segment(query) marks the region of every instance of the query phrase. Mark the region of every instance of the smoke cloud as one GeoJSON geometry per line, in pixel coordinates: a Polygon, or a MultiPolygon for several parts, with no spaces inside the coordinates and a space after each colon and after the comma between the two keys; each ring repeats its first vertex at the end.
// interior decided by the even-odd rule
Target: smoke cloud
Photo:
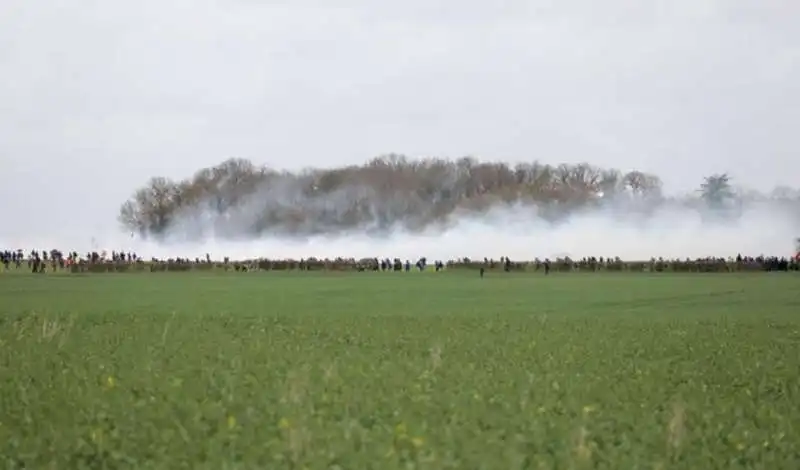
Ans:
{"type": "Polygon", "coordinates": [[[23,240],[0,240],[4,247],[87,251],[114,250],[134,251],[144,258],[204,257],[207,252],[214,259],[290,258],[385,257],[415,260],[423,256],[433,260],[498,258],[503,255],[519,261],[569,256],[576,259],[585,256],[619,257],[626,260],[645,260],[654,257],[676,258],[716,256],[759,255],[789,256],[795,252],[795,241],[800,234],[800,213],[796,202],[763,200],[743,203],[733,214],[722,214],[685,203],[665,202],[643,208],[629,202],[603,202],[555,221],[542,218],[540,210],[530,205],[498,204],[483,212],[456,211],[441,222],[413,231],[399,224],[378,230],[374,227],[362,227],[357,230],[326,232],[318,225],[313,233],[303,236],[274,232],[253,237],[245,234],[260,212],[247,212],[257,207],[255,200],[242,204],[237,211],[223,219],[204,218],[203,213],[186,214],[162,241],[144,240],[135,235],[121,234],[116,225],[110,224],[85,233],[74,233],[67,237],[27,237],[23,240]]]}

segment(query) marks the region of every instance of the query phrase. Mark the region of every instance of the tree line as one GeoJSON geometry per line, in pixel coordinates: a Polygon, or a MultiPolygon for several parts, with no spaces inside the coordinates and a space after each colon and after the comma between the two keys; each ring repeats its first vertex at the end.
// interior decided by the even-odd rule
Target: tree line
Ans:
{"type": "Polygon", "coordinates": [[[359,230],[387,230],[400,226],[408,230],[420,230],[445,221],[456,212],[479,213],[500,205],[519,204],[536,206],[540,217],[553,221],[579,210],[610,204],[628,204],[632,207],[651,208],[668,203],[721,210],[734,207],[744,199],[777,198],[795,203],[799,200],[796,191],[779,187],[770,196],[736,191],[726,173],[704,177],[696,194],[681,198],[665,197],[661,179],[656,175],[638,171],[622,172],[585,163],[552,165],[536,162],[511,165],[501,162],[487,162],[468,157],[455,160],[431,159],[413,160],[401,155],[391,154],[376,158],[363,165],[289,172],[257,165],[246,159],[231,158],[213,167],[202,169],[189,178],[179,181],[154,176],[120,207],[119,220],[125,229],[144,237],[156,238],[178,232],[187,237],[203,237],[209,229],[218,237],[251,237],[266,233],[301,235],[359,230]]]}

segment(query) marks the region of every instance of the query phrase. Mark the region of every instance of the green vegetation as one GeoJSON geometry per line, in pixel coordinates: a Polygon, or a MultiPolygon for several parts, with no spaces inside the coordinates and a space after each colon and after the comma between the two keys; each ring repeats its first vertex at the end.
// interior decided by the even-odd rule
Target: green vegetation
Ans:
{"type": "Polygon", "coordinates": [[[800,458],[800,278],[792,274],[588,274],[552,275],[492,273],[482,280],[473,272],[427,273],[255,273],[193,272],[189,273],[44,275],[0,274],[0,455],[3,468],[119,468],[500,469],[535,468],[678,469],[752,468],[795,469],[800,458]]]}

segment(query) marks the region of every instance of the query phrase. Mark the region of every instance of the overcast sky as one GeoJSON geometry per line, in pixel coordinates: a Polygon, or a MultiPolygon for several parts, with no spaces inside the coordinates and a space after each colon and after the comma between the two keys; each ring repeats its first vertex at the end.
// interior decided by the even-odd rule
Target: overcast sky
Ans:
{"type": "Polygon", "coordinates": [[[153,174],[183,178],[234,155],[283,169],[361,163],[381,153],[398,152],[411,156],[476,157],[512,161],[587,161],[598,165],[655,172],[674,191],[698,186],[703,174],[729,171],[740,184],[767,189],[779,184],[800,186],[798,144],[800,109],[800,3],[796,0],[580,0],[342,1],[170,0],[104,1],[2,0],[0,7],[0,187],[4,215],[19,222],[0,226],[0,236],[45,225],[30,218],[48,216],[48,223],[87,219],[80,213],[92,212],[99,227],[113,224],[119,205],[153,174]]]}

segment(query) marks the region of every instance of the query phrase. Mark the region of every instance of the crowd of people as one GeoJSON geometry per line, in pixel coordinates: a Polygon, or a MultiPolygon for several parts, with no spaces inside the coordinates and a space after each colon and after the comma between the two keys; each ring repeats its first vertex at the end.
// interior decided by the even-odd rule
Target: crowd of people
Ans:
{"type": "Polygon", "coordinates": [[[325,269],[342,270],[394,272],[415,270],[424,271],[430,266],[437,272],[449,267],[467,267],[477,269],[482,276],[487,270],[501,269],[506,272],[522,270],[542,271],[547,275],[551,270],[564,271],[593,271],[608,270],[663,271],[667,270],[700,271],[731,270],[800,271],[800,252],[794,257],[738,256],[729,258],[714,257],[678,260],[655,258],[648,261],[626,262],[619,258],[587,257],[576,260],[565,258],[513,262],[507,257],[501,257],[499,261],[487,258],[477,261],[466,259],[445,262],[438,260],[429,265],[427,258],[422,257],[414,262],[397,258],[366,258],[358,260],[351,258],[338,258],[334,260],[310,258],[296,260],[275,260],[261,259],[232,261],[228,256],[220,263],[212,261],[210,254],[192,259],[187,258],[151,259],[146,261],[134,252],[116,251],[89,252],[82,255],[75,251],[65,253],[58,249],[25,251],[20,249],[0,251],[0,260],[5,270],[26,268],[35,273],[43,273],[47,271],[68,270],[77,271],[88,266],[116,266],[136,264],[148,265],[151,271],[168,270],[187,270],[197,267],[207,268],[218,265],[224,268],[238,271],[261,270],[283,270],[287,269],[310,270],[325,269]]]}
{"type": "Polygon", "coordinates": [[[6,270],[14,267],[18,269],[25,265],[34,272],[45,272],[48,266],[52,270],[67,269],[72,265],[82,263],[104,263],[108,262],[117,263],[131,263],[141,261],[135,253],[112,252],[110,259],[105,252],[90,252],[82,256],[76,251],[67,252],[66,257],[63,252],[57,249],[45,250],[32,250],[26,254],[22,249],[0,251],[0,262],[6,270]]]}

